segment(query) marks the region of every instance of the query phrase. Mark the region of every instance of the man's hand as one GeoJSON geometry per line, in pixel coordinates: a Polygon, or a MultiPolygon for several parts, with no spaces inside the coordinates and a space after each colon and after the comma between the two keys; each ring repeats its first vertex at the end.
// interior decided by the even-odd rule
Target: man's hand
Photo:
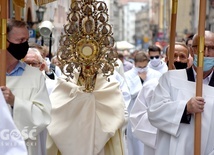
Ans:
{"type": "Polygon", "coordinates": [[[192,97],[187,103],[187,112],[191,114],[196,114],[194,113],[203,112],[204,110],[204,105],[205,103],[204,98],[200,97],[192,97]]]}
{"type": "Polygon", "coordinates": [[[49,70],[49,68],[44,58],[42,61],[42,63],[40,67],[40,71],[44,71],[43,70],[46,72],[50,71],[49,70]]]}
{"type": "Polygon", "coordinates": [[[6,102],[12,106],[13,108],[14,104],[15,96],[13,95],[10,89],[5,86],[0,86],[0,90],[1,89],[6,102]]]}

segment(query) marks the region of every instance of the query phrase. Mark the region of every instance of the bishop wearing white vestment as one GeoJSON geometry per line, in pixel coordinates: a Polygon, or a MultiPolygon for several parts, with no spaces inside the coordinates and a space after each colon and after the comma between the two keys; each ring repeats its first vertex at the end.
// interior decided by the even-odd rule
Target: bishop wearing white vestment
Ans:
{"type": "Polygon", "coordinates": [[[117,81],[115,79],[111,78],[110,82],[107,82],[105,78],[102,74],[98,74],[97,77],[95,87],[93,92],[87,93],[83,91],[84,87],[76,84],[78,78],[74,78],[72,82],[67,82],[63,77],[59,78],[55,88],[50,96],[53,109],[52,110],[52,122],[48,127],[49,137],[47,143],[48,151],[48,155],[58,155],[56,154],[69,155],[124,155],[124,151],[122,139],[121,128],[124,122],[124,109],[125,103],[117,81]]]}

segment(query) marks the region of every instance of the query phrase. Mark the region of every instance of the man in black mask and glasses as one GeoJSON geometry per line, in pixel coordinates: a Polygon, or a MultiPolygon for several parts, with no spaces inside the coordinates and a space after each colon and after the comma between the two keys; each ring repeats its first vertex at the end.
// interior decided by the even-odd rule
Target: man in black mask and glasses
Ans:
{"type": "MultiPolygon", "coordinates": [[[[46,146],[44,145],[46,141],[43,131],[50,122],[50,114],[51,106],[48,93],[46,88],[44,76],[42,75],[41,71],[36,68],[32,67],[21,61],[27,53],[29,47],[28,43],[29,33],[27,25],[25,22],[12,19],[7,19],[7,42],[6,65],[6,86],[0,86],[3,96],[9,107],[12,113],[13,120],[21,134],[22,135],[16,135],[16,137],[23,137],[26,143],[28,155],[42,155],[46,154],[46,146]]],[[[9,146],[13,149],[18,144],[9,146]]]]}
{"type": "MultiPolygon", "coordinates": [[[[189,49],[184,43],[180,42],[175,42],[174,57],[174,69],[183,69],[187,68],[189,61],[189,49]]],[[[167,63],[168,65],[169,57],[168,59],[169,55],[169,47],[170,49],[169,45],[166,49],[166,56],[165,60],[167,63]]]]}

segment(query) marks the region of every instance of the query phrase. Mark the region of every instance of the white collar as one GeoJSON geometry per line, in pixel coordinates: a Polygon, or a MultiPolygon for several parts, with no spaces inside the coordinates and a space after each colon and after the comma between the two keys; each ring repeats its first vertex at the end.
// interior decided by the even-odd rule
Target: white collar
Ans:
{"type": "MultiPolygon", "coordinates": [[[[208,76],[204,79],[203,80],[204,85],[205,84],[209,84],[210,81],[213,73],[213,71],[208,75],[210,76],[208,76]]],[[[196,80],[196,76],[197,74],[193,66],[192,67],[193,71],[195,80],[196,80]]]]}

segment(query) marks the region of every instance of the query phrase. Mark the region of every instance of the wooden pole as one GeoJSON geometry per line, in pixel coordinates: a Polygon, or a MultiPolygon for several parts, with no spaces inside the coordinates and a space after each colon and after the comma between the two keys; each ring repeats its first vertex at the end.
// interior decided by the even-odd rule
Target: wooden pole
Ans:
{"type": "Polygon", "coordinates": [[[178,1],[179,0],[172,0],[172,7],[171,20],[170,35],[170,43],[169,47],[170,45],[169,52],[169,62],[168,66],[169,70],[175,69],[174,68],[173,66],[174,62],[174,54],[175,44],[176,28],[177,13],[178,1]]]}
{"type": "MultiPolygon", "coordinates": [[[[206,8],[206,0],[200,0],[199,16],[198,33],[199,37],[198,48],[198,54],[197,71],[196,88],[196,96],[202,96],[203,84],[203,68],[204,50],[204,40],[205,26],[206,8]]],[[[194,149],[194,155],[200,155],[201,153],[201,113],[196,113],[195,116],[195,132],[194,149]]]]}
{"type": "Polygon", "coordinates": [[[7,0],[1,0],[0,3],[0,86],[5,86],[6,84],[6,51],[7,53],[6,46],[6,33],[7,21],[8,5],[7,0]]]}
{"type": "Polygon", "coordinates": [[[17,20],[21,20],[21,7],[17,5],[15,5],[15,19],[17,20]]]}

